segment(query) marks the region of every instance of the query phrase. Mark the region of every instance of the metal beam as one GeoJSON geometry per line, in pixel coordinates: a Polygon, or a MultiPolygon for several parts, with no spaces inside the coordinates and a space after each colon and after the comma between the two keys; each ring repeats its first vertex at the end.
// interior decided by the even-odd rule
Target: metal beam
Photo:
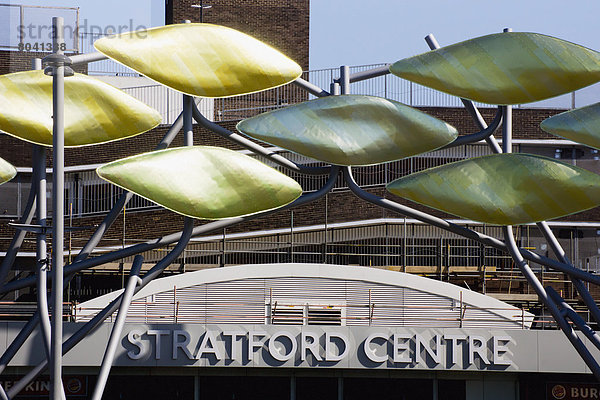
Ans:
{"type": "MultiPolygon", "coordinates": [[[[141,284],[135,287],[134,294],[140,290],[152,280],[159,276],[183,251],[188,243],[193,231],[193,219],[186,216],[181,238],[175,247],[145,275],[141,284]]],[[[123,297],[123,293],[85,324],[62,344],[62,349],[65,354],[69,351],[89,334],[93,333],[100,325],[103,321],[115,312],[118,308],[123,297]]],[[[48,362],[45,360],[35,367],[20,380],[14,384],[8,392],[9,398],[13,398],[44,370],[48,366],[48,362]]]]}
{"type": "Polygon", "coordinates": [[[141,285],[142,281],[139,276],[143,260],[143,256],[139,255],[135,257],[130,273],[130,277],[122,296],[117,317],[111,333],[98,376],[97,381],[93,395],[91,400],[101,400],[113,361],[116,350],[120,340],[123,327],[124,326],[128,310],[131,303],[136,286],[141,285]]]}
{"type": "Polygon", "coordinates": [[[517,266],[525,277],[529,284],[536,292],[540,300],[547,308],[559,326],[573,346],[598,380],[600,380],[600,367],[590,352],[561,314],[557,306],[549,296],[527,263],[523,258],[518,248],[514,239],[511,226],[503,226],[503,231],[507,249],[517,266]]]}
{"type": "MultiPolygon", "coordinates": [[[[57,400],[62,398],[62,343],[63,329],[62,312],[63,294],[64,228],[64,89],[65,67],[64,63],[52,63],[51,68],[53,79],[52,89],[53,107],[53,154],[52,227],[52,273],[53,277],[52,296],[53,296],[50,370],[51,380],[51,400],[57,400]]],[[[53,45],[56,54],[63,54],[59,47],[64,43],[64,19],[60,17],[52,17],[53,45]]]]}
{"type": "Polygon", "coordinates": [[[325,97],[330,95],[330,93],[319,87],[320,86],[315,85],[308,81],[301,78],[297,78],[296,80],[292,82],[295,85],[304,90],[317,97],[325,97]]]}
{"type": "Polygon", "coordinates": [[[386,75],[391,73],[389,69],[391,64],[387,64],[383,66],[371,69],[350,74],[349,77],[349,82],[352,83],[370,79],[377,77],[386,75]]]}
{"type": "Polygon", "coordinates": [[[503,114],[501,109],[499,109],[491,124],[484,129],[479,132],[472,134],[460,136],[455,140],[442,148],[445,149],[473,143],[478,142],[482,140],[487,140],[494,132],[498,127],[502,121],[503,114]]]}
{"type": "Polygon", "coordinates": [[[107,56],[99,52],[93,52],[91,53],[81,54],[70,56],[71,62],[72,60],[72,65],[86,64],[97,61],[107,60],[108,58],[107,56]]]}

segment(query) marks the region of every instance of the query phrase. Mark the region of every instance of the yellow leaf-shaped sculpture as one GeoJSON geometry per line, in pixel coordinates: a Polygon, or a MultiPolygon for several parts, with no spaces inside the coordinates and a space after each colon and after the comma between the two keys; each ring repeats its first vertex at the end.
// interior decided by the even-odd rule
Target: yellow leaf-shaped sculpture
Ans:
{"type": "Polygon", "coordinates": [[[125,33],[115,36],[103,38],[93,43],[96,49],[111,58],[140,73],[162,84],[186,94],[207,97],[223,97],[251,93],[283,85],[297,79],[302,73],[299,65],[273,48],[252,37],[230,28],[209,24],[175,24],[151,29],[125,33]]]}
{"type": "Polygon", "coordinates": [[[12,179],[16,176],[17,172],[16,168],[11,164],[4,160],[5,159],[0,158],[0,185],[11,180],[12,179]]]}
{"type": "MultiPolygon", "coordinates": [[[[64,119],[65,146],[69,147],[89,145],[117,140],[145,132],[157,126],[162,120],[158,112],[129,95],[105,83],[82,74],[65,78],[65,103],[64,119]]],[[[52,146],[52,77],[44,75],[43,71],[27,71],[0,76],[0,130],[23,140],[46,146],[52,146]]]]}
{"type": "Polygon", "coordinates": [[[389,68],[392,73],[402,78],[457,96],[489,104],[519,104],[537,101],[567,93],[600,81],[600,53],[590,49],[557,38],[535,33],[507,32],[480,37],[438,49],[396,62],[389,68]]]}
{"type": "Polygon", "coordinates": [[[455,128],[444,122],[403,104],[383,98],[357,95],[344,95],[320,98],[282,109],[266,113],[241,121],[237,126],[238,130],[252,137],[321,161],[338,165],[368,165],[401,159],[433,150],[452,142],[458,134],[455,128]]]}
{"type": "Polygon", "coordinates": [[[422,171],[396,180],[389,184],[387,188],[391,193],[448,213],[469,219],[486,223],[504,225],[526,224],[564,216],[594,207],[600,204],[600,176],[580,168],[544,157],[526,154],[496,154],[488,156],[461,161],[422,171]]]}
{"type": "Polygon", "coordinates": [[[302,189],[296,181],[252,158],[228,149],[202,146],[177,148],[147,153],[115,161],[97,168],[97,173],[101,178],[159,204],[168,209],[187,216],[205,219],[219,219],[250,214],[280,207],[291,202],[301,195],[302,189]]]}
{"type": "Polygon", "coordinates": [[[585,107],[575,109],[558,114],[543,121],[540,125],[541,129],[551,134],[581,143],[600,150],[600,103],[596,103],[585,107]]]}

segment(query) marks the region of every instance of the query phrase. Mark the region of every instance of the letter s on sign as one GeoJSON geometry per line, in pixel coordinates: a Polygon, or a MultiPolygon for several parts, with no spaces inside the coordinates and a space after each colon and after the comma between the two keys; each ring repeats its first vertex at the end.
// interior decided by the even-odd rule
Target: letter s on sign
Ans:
{"type": "Polygon", "coordinates": [[[148,351],[148,347],[146,343],[140,340],[142,335],[144,332],[140,330],[133,330],[128,333],[127,338],[130,344],[136,346],[138,350],[137,354],[131,350],[126,353],[130,359],[137,360],[145,356],[148,351]]]}

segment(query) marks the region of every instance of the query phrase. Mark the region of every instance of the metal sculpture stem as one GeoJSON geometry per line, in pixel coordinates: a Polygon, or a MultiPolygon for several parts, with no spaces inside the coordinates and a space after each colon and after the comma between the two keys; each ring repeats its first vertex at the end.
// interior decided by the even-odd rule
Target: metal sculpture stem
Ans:
{"type": "MultiPolygon", "coordinates": [[[[152,280],[161,274],[183,251],[192,235],[193,229],[193,219],[185,217],[185,220],[181,238],[177,245],[158,263],[144,276],[142,283],[135,288],[134,295],[152,280]]],[[[93,318],[85,324],[62,344],[62,349],[65,354],[69,351],[89,334],[93,333],[100,325],[103,321],[115,312],[118,308],[124,294],[121,294],[93,318]]],[[[15,396],[43,371],[48,365],[48,361],[43,361],[35,367],[19,381],[13,385],[7,393],[10,399],[15,396]]]]}
{"type": "MultiPolygon", "coordinates": [[[[441,218],[436,217],[384,198],[369,193],[361,189],[353,179],[350,167],[343,167],[342,171],[346,182],[351,191],[360,198],[368,202],[401,214],[410,218],[416,219],[422,222],[456,234],[469,239],[475,240],[483,244],[503,251],[507,251],[506,246],[502,241],[484,234],[469,229],[449,222],[441,218]]],[[[600,277],[575,268],[570,265],[559,262],[524,249],[519,249],[520,253],[527,259],[533,262],[550,267],[588,282],[600,285],[600,277]]]]}
{"type": "Polygon", "coordinates": [[[46,200],[46,149],[42,146],[34,145],[34,177],[32,185],[32,191],[34,184],[37,195],[37,222],[40,228],[40,231],[37,236],[36,262],[37,266],[37,315],[41,317],[42,336],[47,358],[50,359],[51,343],[51,327],[48,303],[48,291],[47,282],[48,266],[46,234],[47,203],[46,200]]]}
{"type": "Polygon", "coordinates": [[[276,163],[295,172],[312,175],[321,175],[328,174],[330,170],[330,167],[313,167],[295,163],[245,138],[238,134],[232,132],[225,128],[210,121],[202,115],[194,103],[193,111],[193,115],[198,124],[211,131],[259,155],[263,156],[276,163]]]}
{"type": "Polygon", "coordinates": [[[476,133],[467,135],[460,136],[452,142],[441,148],[444,149],[451,148],[463,145],[465,145],[477,142],[481,140],[486,140],[493,135],[494,131],[498,128],[500,124],[503,120],[503,113],[501,107],[499,109],[490,125],[486,127],[480,131],[476,133]]]}
{"type": "MultiPolygon", "coordinates": [[[[600,323],[600,309],[583,282],[579,278],[570,277],[576,289],[582,298],[582,299],[589,310],[596,323],[600,323]]],[[[546,222],[539,222],[537,225],[558,259],[560,261],[566,264],[571,264],[567,257],[565,252],[555,236],[546,222]]]]}
{"type": "Polygon", "coordinates": [[[139,255],[135,257],[130,273],[130,276],[120,304],[118,314],[110,336],[109,341],[103,359],[93,395],[91,400],[100,400],[102,396],[114,358],[115,353],[119,342],[129,307],[131,303],[136,286],[141,285],[142,281],[139,276],[143,260],[143,256],[139,255]]]}
{"type": "Polygon", "coordinates": [[[193,97],[188,95],[183,95],[183,115],[184,137],[184,146],[193,146],[193,108],[195,105],[193,97]]]}
{"type": "Polygon", "coordinates": [[[386,65],[379,67],[371,69],[350,74],[349,77],[349,83],[359,82],[365,80],[366,80],[385,75],[390,74],[389,68],[391,64],[386,64],[386,65]]]}
{"type": "Polygon", "coordinates": [[[558,306],[562,316],[567,317],[571,320],[592,343],[596,348],[600,349],[600,336],[596,332],[592,330],[586,322],[578,315],[574,309],[570,307],[566,301],[550,286],[548,286],[545,288],[549,296],[556,304],[558,306]]]}
{"type": "Polygon", "coordinates": [[[529,284],[536,292],[540,300],[547,308],[557,323],[568,339],[595,376],[600,381],[600,367],[585,345],[577,335],[561,314],[556,304],[549,298],[548,294],[527,263],[523,258],[515,242],[513,235],[511,226],[503,226],[503,231],[507,249],[515,263],[527,280],[529,284]]]}
{"type": "MultiPolygon", "coordinates": [[[[5,284],[6,279],[21,246],[25,238],[27,232],[25,230],[17,229],[1,264],[0,265],[0,286],[5,284]]],[[[36,193],[35,188],[31,187],[23,214],[19,223],[24,224],[29,224],[32,222],[36,209],[36,193]]],[[[35,180],[35,175],[31,178],[35,180]]]]}
{"type": "MultiPolygon", "coordinates": [[[[51,399],[56,400],[62,398],[62,349],[63,323],[62,319],[63,309],[63,264],[64,228],[64,88],[65,66],[57,63],[51,67],[53,79],[53,152],[52,231],[52,268],[53,282],[52,291],[53,297],[51,347],[51,366],[50,370],[51,380],[51,399]]],[[[64,42],[64,21],[62,17],[53,17],[53,44],[56,54],[62,54],[60,47],[64,42]]]]}
{"type": "Polygon", "coordinates": [[[325,97],[330,95],[330,93],[319,87],[301,78],[297,78],[296,80],[292,82],[294,84],[304,90],[312,94],[317,97],[325,97]]]}

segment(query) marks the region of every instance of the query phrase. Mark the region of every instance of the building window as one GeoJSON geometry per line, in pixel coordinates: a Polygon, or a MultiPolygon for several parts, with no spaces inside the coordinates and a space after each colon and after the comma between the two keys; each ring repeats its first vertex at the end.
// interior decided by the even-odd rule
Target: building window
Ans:
{"type": "Polygon", "coordinates": [[[297,303],[293,304],[276,301],[266,305],[266,318],[267,324],[278,325],[327,325],[340,326],[345,325],[345,308],[341,305],[318,305],[306,303],[302,304],[297,303]]]}

